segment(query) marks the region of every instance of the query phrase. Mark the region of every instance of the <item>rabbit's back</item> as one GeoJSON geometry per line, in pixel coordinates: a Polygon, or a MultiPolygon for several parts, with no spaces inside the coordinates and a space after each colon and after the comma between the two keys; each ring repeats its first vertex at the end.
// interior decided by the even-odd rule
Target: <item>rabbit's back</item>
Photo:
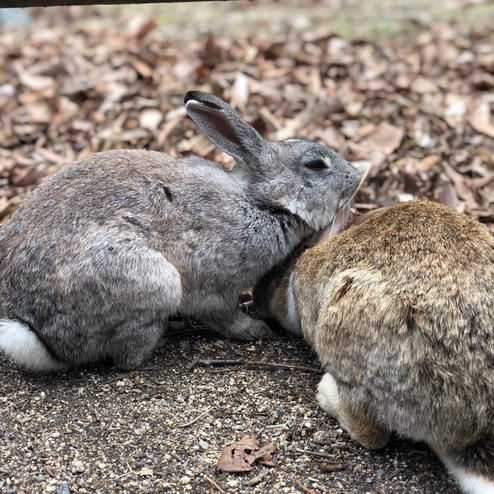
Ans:
{"type": "Polygon", "coordinates": [[[196,159],[176,160],[162,153],[137,151],[112,151],[97,154],[62,169],[47,179],[25,199],[8,223],[0,231],[0,318],[17,319],[30,326],[58,356],[68,362],[83,363],[106,353],[106,346],[114,344],[112,335],[124,332],[120,328],[127,320],[144,327],[154,321],[166,321],[166,316],[177,311],[182,300],[183,288],[199,269],[195,264],[212,262],[225,250],[226,237],[239,237],[242,226],[243,196],[238,186],[219,166],[196,159]],[[142,320],[135,321],[137,312],[142,320]],[[69,339],[79,344],[68,344],[69,339]],[[81,347],[86,350],[78,356],[81,347]]]}
{"type": "Polygon", "coordinates": [[[295,278],[294,291],[296,297],[303,298],[301,324],[307,338],[314,346],[323,363],[339,382],[360,391],[359,400],[370,404],[382,424],[407,436],[439,444],[463,444],[485,434],[494,417],[494,310],[493,283],[494,275],[493,240],[485,228],[477,222],[435,203],[414,201],[391,207],[306,252],[297,263],[296,271],[305,273],[295,278]]]}

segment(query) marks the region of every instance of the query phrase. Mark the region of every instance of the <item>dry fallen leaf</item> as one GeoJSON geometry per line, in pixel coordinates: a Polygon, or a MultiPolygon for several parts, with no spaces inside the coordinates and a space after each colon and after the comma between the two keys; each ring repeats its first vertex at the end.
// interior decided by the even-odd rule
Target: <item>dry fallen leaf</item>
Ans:
{"type": "Polygon", "coordinates": [[[146,109],[141,112],[139,119],[139,123],[142,128],[148,129],[153,131],[157,129],[162,120],[163,116],[162,112],[156,109],[146,109]]]}
{"type": "Polygon", "coordinates": [[[475,105],[473,109],[469,114],[468,119],[469,122],[476,131],[486,135],[494,138],[494,125],[490,116],[490,110],[488,101],[482,101],[475,105]]]}
{"type": "Polygon", "coordinates": [[[67,163],[105,149],[129,147],[164,151],[176,157],[196,153],[230,166],[224,156],[205,139],[184,112],[183,95],[186,90],[196,88],[215,93],[235,105],[266,139],[307,138],[336,149],[346,159],[374,164],[356,199],[359,212],[394,203],[403,197],[432,198],[454,205],[494,229],[494,184],[491,178],[494,167],[493,73],[494,51],[489,27],[482,25],[472,27],[463,23],[425,23],[423,32],[404,40],[352,40],[335,36],[330,27],[321,26],[316,33],[281,23],[279,34],[266,33],[262,38],[246,31],[227,36],[201,34],[195,38],[175,40],[166,30],[155,27],[158,21],[148,14],[115,12],[111,23],[95,19],[93,10],[83,7],[73,12],[63,9],[34,16],[30,25],[15,33],[7,28],[0,30],[0,201],[4,221],[18,204],[10,200],[35,188],[41,178],[67,163]],[[74,22],[79,15],[90,22],[74,22]]]}
{"type": "Polygon", "coordinates": [[[277,449],[276,444],[270,443],[259,449],[259,442],[255,435],[253,436],[246,434],[241,439],[230,444],[224,447],[221,455],[216,465],[216,467],[224,472],[246,472],[252,470],[253,465],[256,461],[266,466],[274,466],[272,459],[272,455],[277,449]]]}
{"type": "Polygon", "coordinates": [[[376,166],[381,164],[392,152],[398,148],[404,136],[404,129],[390,124],[386,122],[381,122],[368,136],[357,143],[350,143],[350,147],[358,159],[368,159],[376,166]]]}

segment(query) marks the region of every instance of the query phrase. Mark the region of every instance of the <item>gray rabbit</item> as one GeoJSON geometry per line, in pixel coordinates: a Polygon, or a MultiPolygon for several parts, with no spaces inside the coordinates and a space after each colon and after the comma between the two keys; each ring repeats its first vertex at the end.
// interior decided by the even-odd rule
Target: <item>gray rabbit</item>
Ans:
{"type": "Polygon", "coordinates": [[[294,248],[331,223],[337,211],[353,193],[363,174],[329,148],[304,140],[294,139],[283,142],[267,142],[220,98],[198,91],[190,91],[185,96],[186,112],[209,139],[237,161],[233,171],[198,157],[175,159],[163,153],[138,150],[123,150],[102,152],[65,167],[47,179],[25,199],[0,232],[0,348],[16,362],[32,370],[48,371],[82,365],[108,358],[121,368],[135,368],[150,354],[166,325],[167,317],[177,314],[194,317],[225,336],[247,340],[270,335],[265,322],[248,317],[238,307],[238,294],[252,286],[265,272],[288,256],[294,248]]]}
{"type": "Polygon", "coordinates": [[[466,494],[493,494],[494,487],[494,241],[485,227],[478,222],[436,203],[421,201],[413,201],[393,206],[376,213],[361,223],[307,250],[297,259],[287,260],[262,278],[254,291],[254,301],[263,315],[277,319],[286,329],[301,333],[317,353],[326,373],[319,384],[317,398],[321,407],[337,419],[355,440],[371,450],[386,445],[390,431],[429,444],[456,478],[466,494]]]}

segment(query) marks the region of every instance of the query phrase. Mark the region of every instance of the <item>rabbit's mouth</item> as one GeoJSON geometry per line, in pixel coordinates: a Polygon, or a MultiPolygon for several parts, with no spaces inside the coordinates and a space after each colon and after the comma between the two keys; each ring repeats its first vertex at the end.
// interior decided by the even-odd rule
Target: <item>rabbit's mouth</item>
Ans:
{"type": "Polygon", "coordinates": [[[329,227],[321,231],[320,235],[316,243],[320,243],[326,240],[342,231],[350,222],[352,218],[352,214],[350,204],[351,197],[338,211],[329,227]]]}
{"type": "Polygon", "coordinates": [[[361,176],[358,184],[352,193],[343,203],[339,208],[330,226],[322,231],[318,239],[317,243],[322,242],[337,234],[346,228],[346,226],[350,224],[353,217],[350,204],[366,177],[368,172],[368,168],[359,168],[361,176]]]}

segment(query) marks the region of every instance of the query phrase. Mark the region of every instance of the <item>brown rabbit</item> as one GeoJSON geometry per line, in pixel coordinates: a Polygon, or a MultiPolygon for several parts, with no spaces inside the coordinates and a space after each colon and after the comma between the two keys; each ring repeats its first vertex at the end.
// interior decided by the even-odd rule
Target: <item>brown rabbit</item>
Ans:
{"type": "Polygon", "coordinates": [[[326,372],[318,387],[317,399],[321,407],[334,416],[356,441],[371,449],[385,446],[390,432],[427,443],[442,459],[465,493],[488,494],[494,491],[494,242],[486,228],[478,222],[434,202],[411,201],[386,208],[359,224],[307,250],[297,259],[293,258],[261,279],[254,292],[254,301],[266,317],[273,317],[289,330],[301,333],[316,351],[326,372]]]}

